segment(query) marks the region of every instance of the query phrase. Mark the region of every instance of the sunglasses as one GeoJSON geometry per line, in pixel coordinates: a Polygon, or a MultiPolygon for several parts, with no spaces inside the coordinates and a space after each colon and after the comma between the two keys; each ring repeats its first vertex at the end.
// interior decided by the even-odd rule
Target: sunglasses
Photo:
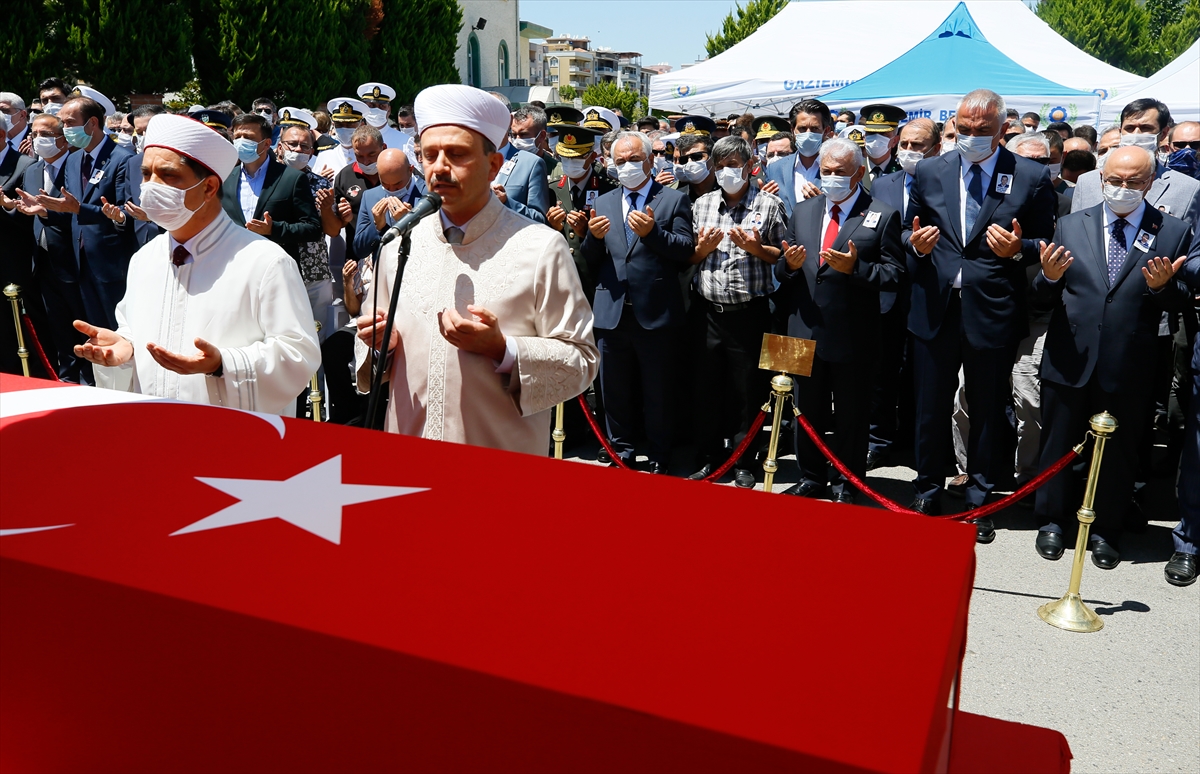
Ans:
{"type": "Polygon", "coordinates": [[[1050,157],[1026,157],[1030,159],[1028,160],[1034,161],[1043,165],[1048,165],[1050,162],[1050,157]]]}
{"type": "Polygon", "coordinates": [[[681,156],[681,161],[685,163],[692,161],[700,162],[704,161],[708,158],[708,154],[705,152],[697,152],[681,156]]]}
{"type": "Polygon", "coordinates": [[[1181,141],[1172,143],[1172,148],[1175,150],[1183,150],[1189,148],[1200,151],[1200,140],[1195,140],[1193,141],[1181,141]]]}
{"type": "Polygon", "coordinates": [[[665,148],[664,149],[652,150],[653,154],[657,156],[665,156],[667,152],[665,148]]]}

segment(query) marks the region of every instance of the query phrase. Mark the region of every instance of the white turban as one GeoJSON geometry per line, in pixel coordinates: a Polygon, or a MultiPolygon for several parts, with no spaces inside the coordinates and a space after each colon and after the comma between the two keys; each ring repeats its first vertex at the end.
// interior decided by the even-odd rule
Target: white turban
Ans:
{"type": "Polygon", "coordinates": [[[233,145],[212,129],[196,120],[182,115],[160,114],[150,118],[146,132],[146,148],[159,147],[168,149],[197,162],[209,169],[223,180],[231,173],[239,158],[233,145]]]}
{"type": "Polygon", "coordinates": [[[484,91],[470,86],[454,84],[444,84],[426,88],[417,95],[414,104],[415,121],[421,132],[438,125],[454,125],[469,129],[483,136],[497,148],[503,145],[511,125],[511,113],[506,105],[484,91]]]}

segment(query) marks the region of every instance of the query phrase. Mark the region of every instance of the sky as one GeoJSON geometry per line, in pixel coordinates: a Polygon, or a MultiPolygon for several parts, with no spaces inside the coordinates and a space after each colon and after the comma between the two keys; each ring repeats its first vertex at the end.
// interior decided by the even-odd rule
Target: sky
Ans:
{"type": "Polygon", "coordinates": [[[681,64],[694,62],[697,58],[705,56],[706,34],[719,31],[725,17],[735,6],[734,0],[520,0],[520,19],[551,28],[556,35],[567,34],[590,37],[593,47],[601,46],[624,51],[640,51],[643,55],[643,66],[667,62],[677,71],[681,64]]]}

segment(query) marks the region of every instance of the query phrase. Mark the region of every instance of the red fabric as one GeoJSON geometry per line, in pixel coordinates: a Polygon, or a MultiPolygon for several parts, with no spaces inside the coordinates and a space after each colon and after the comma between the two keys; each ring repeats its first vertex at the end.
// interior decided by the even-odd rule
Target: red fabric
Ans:
{"type": "Polygon", "coordinates": [[[35,328],[29,315],[22,313],[21,318],[24,327],[25,333],[29,340],[32,349],[38,356],[40,362],[47,375],[47,378],[55,381],[59,381],[56,370],[52,365],[41,344],[35,328]]]}
{"type": "MultiPolygon", "coordinates": [[[[828,251],[832,246],[836,240],[840,226],[839,222],[840,210],[839,206],[835,204],[830,208],[830,219],[824,234],[821,251],[828,251]]],[[[823,265],[825,259],[821,258],[819,265],[823,265]]]]}
{"type": "Polygon", "coordinates": [[[1066,738],[1057,731],[958,711],[956,715],[949,769],[950,774],[1011,774],[1016,771],[1031,774],[1069,774],[1072,755],[1066,738]]]}
{"type": "Polygon", "coordinates": [[[974,529],[927,519],[858,508],[857,530],[883,531],[908,560],[888,570],[889,591],[919,601],[882,640],[845,617],[841,601],[854,592],[842,554],[812,549],[845,542],[844,507],[810,500],[783,509],[777,496],[645,475],[618,475],[590,466],[298,420],[284,420],[285,434],[255,415],[211,407],[145,402],[58,410],[0,426],[0,530],[73,525],[0,537],[0,770],[335,769],[683,769],[933,771],[944,747],[947,704],[961,663],[974,568],[974,529]],[[343,507],[339,545],[276,518],[173,536],[174,532],[239,502],[197,477],[283,481],[327,462],[342,450],[345,483],[429,488],[421,493],[343,507]],[[65,497],[61,469],[37,462],[79,447],[105,432],[119,438],[118,473],[65,497]]]}

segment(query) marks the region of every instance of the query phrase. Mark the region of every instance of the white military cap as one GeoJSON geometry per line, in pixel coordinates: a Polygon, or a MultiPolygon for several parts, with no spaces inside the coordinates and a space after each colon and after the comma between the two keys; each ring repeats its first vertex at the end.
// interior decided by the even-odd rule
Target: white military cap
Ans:
{"type": "Polygon", "coordinates": [[[74,90],[74,93],[91,99],[97,102],[104,108],[106,117],[111,116],[116,112],[115,106],[108,97],[98,90],[88,86],[82,85],[77,85],[74,90]]]}
{"type": "Polygon", "coordinates": [[[314,116],[308,111],[300,108],[290,106],[286,106],[279,109],[277,123],[281,126],[301,126],[313,130],[317,129],[318,123],[314,116]]]}
{"type": "Polygon", "coordinates": [[[497,148],[503,146],[511,125],[511,112],[506,105],[486,92],[470,86],[455,84],[444,84],[426,88],[417,95],[414,105],[416,123],[422,133],[431,127],[443,125],[455,125],[474,131],[487,139],[497,148]]]}
{"type": "Polygon", "coordinates": [[[356,123],[364,118],[368,108],[365,104],[358,99],[347,97],[338,97],[328,101],[328,107],[331,119],[334,123],[356,123]]]}
{"type": "Polygon", "coordinates": [[[145,148],[159,147],[167,149],[200,163],[224,180],[234,168],[238,160],[237,152],[232,144],[208,126],[186,115],[160,114],[152,117],[147,127],[145,148]]]}
{"type": "Polygon", "coordinates": [[[389,102],[395,98],[396,94],[395,90],[391,87],[385,84],[377,82],[367,82],[359,86],[357,91],[361,99],[366,100],[389,102]]]}

